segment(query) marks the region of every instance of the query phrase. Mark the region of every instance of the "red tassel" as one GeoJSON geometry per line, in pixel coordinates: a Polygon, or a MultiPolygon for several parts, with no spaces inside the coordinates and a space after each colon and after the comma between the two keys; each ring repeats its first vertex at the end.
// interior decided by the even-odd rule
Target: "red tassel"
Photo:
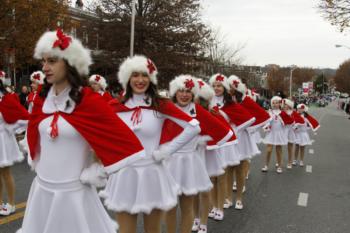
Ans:
{"type": "Polygon", "coordinates": [[[54,139],[55,138],[58,136],[58,128],[57,123],[59,115],[58,112],[55,112],[53,118],[53,119],[50,126],[51,128],[50,137],[54,139]]]}
{"type": "Polygon", "coordinates": [[[138,124],[142,121],[141,112],[142,114],[141,110],[142,111],[140,107],[137,107],[134,111],[131,117],[131,119],[133,122],[133,126],[134,126],[138,124]]]}

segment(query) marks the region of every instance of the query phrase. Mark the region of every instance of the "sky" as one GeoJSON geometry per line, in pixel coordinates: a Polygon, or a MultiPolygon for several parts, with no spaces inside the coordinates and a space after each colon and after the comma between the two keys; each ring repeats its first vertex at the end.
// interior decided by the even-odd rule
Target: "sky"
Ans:
{"type": "Polygon", "coordinates": [[[235,46],[239,44],[246,44],[241,53],[244,65],[256,65],[263,66],[267,64],[276,64],[284,66],[296,65],[300,67],[327,68],[337,68],[341,63],[350,58],[350,50],[344,47],[336,48],[335,44],[345,45],[350,47],[350,36],[339,32],[335,26],[333,26],[323,18],[316,8],[318,0],[202,0],[203,4],[203,10],[202,14],[204,22],[215,28],[220,28],[220,31],[226,36],[226,40],[228,44],[235,46]]]}

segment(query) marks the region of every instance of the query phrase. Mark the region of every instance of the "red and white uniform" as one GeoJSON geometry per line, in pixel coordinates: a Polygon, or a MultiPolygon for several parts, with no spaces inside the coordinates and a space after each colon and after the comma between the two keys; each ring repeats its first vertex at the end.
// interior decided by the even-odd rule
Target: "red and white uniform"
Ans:
{"type": "Polygon", "coordinates": [[[177,205],[177,196],[180,190],[178,185],[173,178],[170,172],[163,163],[156,162],[152,155],[157,150],[161,150],[160,143],[164,121],[168,119],[181,126],[185,130],[164,146],[169,155],[176,152],[191,140],[200,132],[198,121],[185,114],[169,101],[165,100],[162,101],[158,111],[150,107],[152,101],[144,94],[135,94],[124,104],[115,102],[113,106],[117,114],[134,132],[144,147],[147,155],[141,160],[135,163],[131,163],[123,169],[109,177],[106,188],[100,194],[105,200],[105,204],[107,208],[116,212],[127,212],[131,214],[142,213],[148,214],[154,209],[159,209],[165,211],[169,210],[177,205]]]}
{"type": "MultiPolygon", "coordinates": [[[[177,106],[181,110],[200,122],[201,134],[196,136],[176,152],[172,155],[170,159],[165,162],[175,180],[180,187],[181,194],[188,195],[194,195],[200,192],[207,192],[213,187],[206,169],[205,162],[205,156],[199,152],[198,147],[199,140],[204,140],[206,136],[208,140],[212,139],[215,143],[212,148],[222,145],[233,136],[233,133],[228,126],[223,125],[220,121],[215,118],[206,110],[198,104],[191,103],[184,107],[177,106]]],[[[173,122],[167,121],[165,125],[166,126],[165,131],[176,132],[179,127],[173,122]]]]}
{"type": "Polygon", "coordinates": [[[111,100],[113,99],[113,98],[109,92],[107,91],[100,91],[98,92],[107,103],[111,100]]]}
{"type": "Polygon", "coordinates": [[[269,113],[271,117],[271,119],[269,123],[264,126],[264,128],[266,132],[265,138],[263,139],[263,143],[273,145],[287,145],[288,143],[288,137],[286,133],[287,132],[285,127],[288,125],[292,125],[294,121],[292,117],[291,117],[285,112],[278,109],[276,110],[270,110],[269,113]]]}
{"type": "Polygon", "coordinates": [[[69,96],[70,86],[58,95],[55,95],[52,87],[45,100],[37,98],[35,102],[29,123],[27,133],[30,155],[37,175],[32,183],[22,227],[18,232],[23,233],[37,233],[88,232],[111,233],[116,231],[116,226],[105,210],[94,187],[81,183],[80,178],[82,173],[93,161],[91,148],[104,166],[104,170],[108,173],[112,173],[121,169],[130,162],[139,160],[144,154],[143,147],[135,136],[121,120],[117,118],[108,105],[95,93],[88,88],[83,88],[81,102],[77,105],[69,96]]]}
{"type": "Polygon", "coordinates": [[[29,117],[28,113],[24,108],[17,100],[13,95],[9,94],[4,94],[0,92],[0,168],[5,167],[12,166],[16,162],[20,162],[25,158],[20,151],[17,143],[15,135],[15,131],[19,128],[26,126],[29,117]]]}
{"type": "Polygon", "coordinates": [[[303,114],[295,113],[299,116],[295,115],[296,119],[294,128],[295,136],[295,144],[302,146],[310,145],[314,142],[313,141],[310,137],[308,132],[310,129],[314,131],[318,130],[320,126],[317,120],[314,118],[309,114],[303,114]]]}

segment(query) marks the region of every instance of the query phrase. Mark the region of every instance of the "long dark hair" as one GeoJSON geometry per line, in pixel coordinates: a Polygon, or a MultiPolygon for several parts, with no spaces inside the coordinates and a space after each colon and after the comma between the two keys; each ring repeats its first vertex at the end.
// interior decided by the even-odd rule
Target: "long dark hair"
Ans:
{"type": "Polygon", "coordinates": [[[235,90],[233,95],[231,96],[234,96],[237,102],[240,103],[241,103],[243,98],[243,94],[240,92],[236,90],[235,90]]]}
{"type": "MultiPolygon", "coordinates": [[[[151,82],[145,94],[147,95],[147,99],[144,101],[152,104],[150,106],[154,108],[155,110],[159,110],[161,100],[168,100],[158,94],[158,89],[156,85],[151,82]]],[[[133,95],[133,92],[129,81],[127,85],[125,96],[123,97],[122,102],[123,104],[127,102],[133,95]]]]}
{"type": "Polygon", "coordinates": [[[223,98],[224,96],[223,101],[224,105],[229,104],[231,104],[233,102],[232,97],[226,89],[224,88],[223,98]]]}
{"type": "MultiPolygon", "coordinates": [[[[63,59],[65,63],[67,68],[67,72],[66,76],[69,83],[71,85],[71,89],[69,93],[70,98],[77,104],[79,104],[81,100],[82,96],[82,94],[80,90],[81,87],[87,86],[87,82],[86,77],[80,75],[75,67],[70,66],[68,63],[65,59],[63,59]]],[[[49,84],[44,78],[44,83],[40,93],[39,95],[44,98],[46,98],[52,84],[49,84]]]]}
{"type": "Polygon", "coordinates": [[[7,94],[8,93],[5,87],[5,85],[4,85],[2,80],[0,80],[0,92],[4,93],[2,94],[7,94]]]}

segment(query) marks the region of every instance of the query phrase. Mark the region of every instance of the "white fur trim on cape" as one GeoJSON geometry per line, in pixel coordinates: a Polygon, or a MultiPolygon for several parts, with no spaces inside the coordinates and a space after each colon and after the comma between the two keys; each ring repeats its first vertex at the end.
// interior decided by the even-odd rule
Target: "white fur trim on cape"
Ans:
{"type": "Polygon", "coordinates": [[[44,84],[45,74],[41,71],[36,71],[34,72],[30,75],[30,79],[31,81],[36,83],[40,85],[44,84]]]}
{"type": "Polygon", "coordinates": [[[211,86],[213,86],[214,82],[218,82],[222,83],[222,84],[227,91],[231,90],[230,89],[230,88],[227,82],[227,77],[225,75],[218,73],[216,74],[211,76],[209,80],[210,87],[211,86]]]}
{"type": "Polygon", "coordinates": [[[58,38],[56,32],[50,31],[51,32],[46,32],[41,36],[36,45],[34,53],[34,58],[38,59],[42,59],[44,54],[49,54],[47,55],[65,59],[72,67],[76,68],[79,74],[84,76],[89,74],[89,67],[92,63],[91,55],[90,54],[90,50],[86,49],[79,40],[69,35],[72,39],[68,47],[63,50],[59,47],[52,48],[55,42],[58,38]]]}
{"type": "Polygon", "coordinates": [[[175,95],[178,90],[184,90],[186,89],[191,91],[194,95],[195,96],[197,96],[199,89],[199,85],[197,81],[193,76],[189,75],[180,75],[176,77],[169,83],[169,91],[170,97],[176,96],[175,95]],[[190,88],[186,87],[186,83],[187,84],[192,86],[190,88]]]}
{"type": "Polygon", "coordinates": [[[122,87],[126,90],[127,85],[133,72],[140,72],[147,73],[150,78],[151,82],[156,85],[157,83],[157,74],[158,72],[156,67],[153,62],[149,59],[142,55],[134,55],[136,56],[126,58],[121,64],[119,68],[118,76],[118,80],[122,87]],[[153,67],[154,69],[151,68],[153,67]]]}
{"type": "Polygon", "coordinates": [[[215,94],[214,90],[205,82],[201,79],[198,78],[197,81],[199,86],[198,97],[205,99],[206,101],[210,101],[213,97],[215,94]]]}
{"type": "Polygon", "coordinates": [[[89,83],[95,83],[100,85],[103,90],[105,90],[107,87],[108,86],[105,78],[102,76],[98,74],[93,74],[95,75],[91,75],[89,79],[89,83]]]}

